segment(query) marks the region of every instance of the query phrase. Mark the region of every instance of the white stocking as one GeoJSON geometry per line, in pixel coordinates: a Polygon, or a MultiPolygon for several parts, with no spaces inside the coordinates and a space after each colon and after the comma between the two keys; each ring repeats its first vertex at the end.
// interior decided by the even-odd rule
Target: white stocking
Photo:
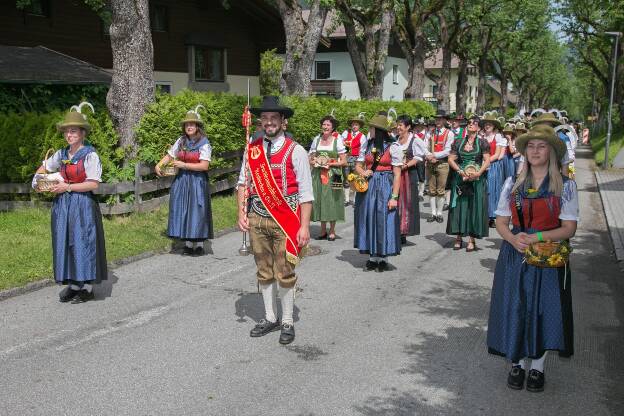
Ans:
{"type": "Polygon", "coordinates": [[[294,298],[295,292],[295,287],[287,288],[279,287],[280,298],[282,307],[282,324],[288,324],[293,325],[294,298]]]}
{"type": "Polygon", "coordinates": [[[260,287],[263,298],[265,309],[265,318],[267,321],[274,322],[277,320],[275,312],[277,310],[276,295],[276,288],[277,284],[275,280],[273,282],[266,284],[260,283],[260,287]]]}

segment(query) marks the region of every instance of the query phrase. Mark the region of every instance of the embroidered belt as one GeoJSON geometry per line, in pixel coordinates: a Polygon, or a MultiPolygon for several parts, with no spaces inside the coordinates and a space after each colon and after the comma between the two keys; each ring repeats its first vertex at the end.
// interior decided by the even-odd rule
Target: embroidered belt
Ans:
{"type": "MultiPolygon", "coordinates": [[[[258,195],[251,195],[249,198],[249,212],[253,212],[262,217],[267,218],[271,218],[271,216],[264,204],[258,195]]],[[[299,193],[293,193],[295,194],[288,195],[284,197],[286,201],[292,210],[295,211],[299,203],[299,193]]]]}

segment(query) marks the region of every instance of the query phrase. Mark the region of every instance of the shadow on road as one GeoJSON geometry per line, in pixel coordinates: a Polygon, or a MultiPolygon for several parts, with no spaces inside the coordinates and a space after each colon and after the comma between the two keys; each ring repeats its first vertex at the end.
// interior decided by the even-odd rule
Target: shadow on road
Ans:
{"type": "Polygon", "coordinates": [[[113,289],[113,285],[117,283],[119,279],[112,270],[108,270],[108,276],[107,280],[103,280],[99,285],[94,285],[93,290],[95,296],[94,300],[98,301],[102,301],[109,297],[111,297],[113,289]]]}
{"type": "MultiPolygon", "coordinates": [[[[249,322],[246,318],[249,318],[256,323],[265,317],[264,305],[262,296],[260,293],[252,292],[240,292],[234,306],[235,306],[235,315],[239,318],[235,321],[241,323],[249,322]]],[[[299,321],[299,316],[300,310],[295,303],[293,315],[294,322],[299,321]]],[[[279,318],[281,315],[281,306],[278,301],[278,307],[276,313],[279,318]]]]}

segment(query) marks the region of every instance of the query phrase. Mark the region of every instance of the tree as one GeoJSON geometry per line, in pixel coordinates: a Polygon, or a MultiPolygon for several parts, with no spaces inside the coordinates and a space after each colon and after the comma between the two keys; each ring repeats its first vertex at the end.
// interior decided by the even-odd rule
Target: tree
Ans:
{"type": "Polygon", "coordinates": [[[309,13],[307,21],[303,19],[301,2],[296,0],[275,0],[283,23],[286,40],[286,54],[282,71],[281,89],[283,94],[292,95],[308,96],[311,92],[311,72],[318,45],[327,14],[327,10],[321,0],[309,0],[309,13]]]}
{"type": "Polygon", "coordinates": [[[392,25],[394,20],[393,0],[354,1],[348,0],[336,0],[336,6],[340,13],[341,21],[345,28],[347,39],[347,44],[356,76],[361,97],[365,99],[382,99],[383,83],[385,71],[385,63],[387,57],[392,25]]]}
{"type": "MultiPolygon", "coordinates": [[[[113,73],[111,85],[106,98],[108,110],[119,138],[119,144],[125,150],[124,164],[128,165],[131,159],[135,158],[138,150],[134,137],[134,129],[143,115],[146,107],[154,99],[153,58],[153,49],[149,17],[149,0],[83,0],[85,4],[99,14],[106,22],[110,22],[110,34],[113,64],[113,73]]],[[[16,0],[17,7],[22,9],[31,5],[33,0],[16,0]]]]}
{"type": "Polygon", "coordinates": [[[444,0],[404,0],[396,7],[395,23],[393,30],[398,43],[408,63],[408,84],[404,93],[404,99],[422,99],[425,85],[425,60],[432,47],[428,37],[426,25],[431,24],[431,20],[435,15],[445,4],[444,0]]]}

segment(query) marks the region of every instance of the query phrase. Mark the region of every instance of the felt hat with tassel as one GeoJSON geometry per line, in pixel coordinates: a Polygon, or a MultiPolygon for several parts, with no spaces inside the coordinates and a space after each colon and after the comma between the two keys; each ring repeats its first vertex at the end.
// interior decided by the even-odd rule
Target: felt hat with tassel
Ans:
{"type": "Polygon", "coordinates": [[[85,114],[82,114],[82,110],[84,106],[89,107],[94,114],[94,109],[93,105],[88,102],[82,102],[78,105],[75,105],[71,107],[69,111],[65,116],[63,121],[57,124],[57,131],[63,131],[67,128],[72,127],[77,127],[85,129],[87,133],[91,130],[91,126],[88,122],[85,114]]]}

